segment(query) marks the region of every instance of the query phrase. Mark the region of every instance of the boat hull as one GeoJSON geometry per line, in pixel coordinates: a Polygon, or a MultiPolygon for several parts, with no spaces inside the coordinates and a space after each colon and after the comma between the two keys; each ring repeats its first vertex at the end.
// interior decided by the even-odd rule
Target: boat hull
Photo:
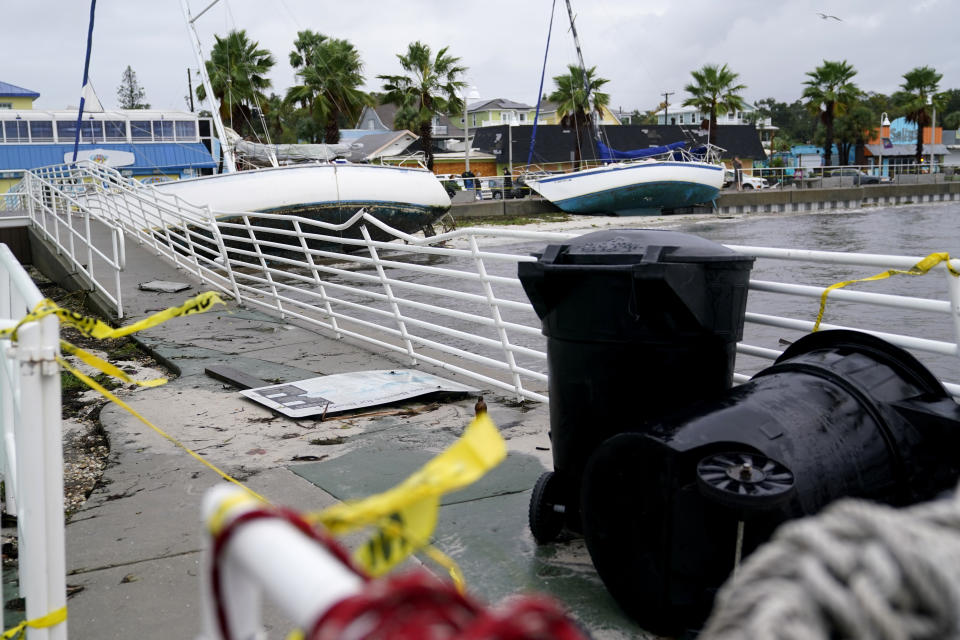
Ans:
{"type": "MultiPolygon", "coordinates": [[[[432,172],[426,170],[375,165],[333,164],[316,164],[254,170],[164,183],[154,187],[160,192],[177,196],[192,204],[209,206],[216,219],[232,219],[245,212],[271,213],[297,216],[333,224],[341,224],[361,209],[399,231],[413,233],[429,225],[450,209],[450,198],[432,172]]],[[[360,237],[359,228],[330,233],[343,237],[360,237]]]]}
{"type": "Polygon", "coordinates": [[[713,200],[719,192],[723,181],[723,169],[721,165],[695,162],[645,161],[632,163],[615,163],[591,169],[526,181],[527,185],[565,212],[583,214],[641,215],[659,213],[664,209],[679,208],[713,200]]]}

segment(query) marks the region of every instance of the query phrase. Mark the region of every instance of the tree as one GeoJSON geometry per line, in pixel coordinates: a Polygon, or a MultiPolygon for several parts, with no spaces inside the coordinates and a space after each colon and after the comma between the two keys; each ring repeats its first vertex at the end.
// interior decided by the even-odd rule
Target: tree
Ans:
{"type": "Polygon", "coordinates": [[[830,61],[824,60],[822,65],[805,74],[811,78],[805,82],[806,87],[802,95],[806,100],[807,110],[824,124],[825,132],[824,138],[825,166],[831,166],[834,137],[834,123],[837,116],[842,116],[850,105],[861,95],[861,90],[851,82],[857,71],[845,61],[830,61]]]}
{"type": "Polygon", "coordinates": [[[425,152],[427,168],[433,169],[432,129],[434,116],[461,111],[464,104],[457,94],[467,85],[460,78],[467,68],[460,65],[460,58],[448,54],[448,47],[441,48],[434,56],[429,46],[418,41],[409,44],[407,53],[396,55],[406,75],[378,75],[383,82],[383,103],[396,105],[398,109],[395,118],[395,123],[419,134],[425,152]]]}
{"type": "Polygon", "coordinates": [[[129,64],[122,74],[122,78],[121,83],[117,90],[117,96],[120,108],[125,109],[150,109],[150,104],[144,102],[145,95],[145,91],[139,84],[135,73],[129,64]]]}
{"type": "MultiPolygon", "coordinates": [[[[268,50],[260,48],[259,43],[248,40],[245,30],[233,30],[225,37],[215,36],[215,42],[210,58],[205,63],[214,97],[218,99],[221,118],[240,134],[253,133],[252,110],[257,104],[267,102],[264,93],[272,84],[266,76],[275,63],[274,58],[268,50]]],[[[201,84],[196,91],[198,99],[206,100],[206,89],[201,84]]]]}
{"type": "Polygon", "coordinates": [[[709,113],[709,139],[715,143],[717,134],[717,116],[743,108],[744,102],[743,98],[737,94],[746,89],[745,85],[736,83],[739,74],[732,72],[725,64],[720,66],[712,65],[706,65],[702,68],[691,72],[694,81],[683,88],[691,96],[683,102],[683,106],[695,106],[699,111],[709,113]]]}
{"type": "Polygon", "coordinates": [[[270,136],[273,142],[280,144],[293,144],[304,138],[300,133],[298,129],[299,122],[292,106],[281,96],[272,93],[267,97],[264,107],[264,114],[270,136]]]}
{"type": "MultiPolygon", "coordinates": [[[[296,50],[290,54],[291,63],[300,62],[297,74],[302,84],[290,88],[287,93],[287,101],[302,105],[308,117],[313,140],[333,144],[339,142],[341,125],[356,122],[364,105],[372,104],[370,97],[359,88],[364,82],[361,57],[352,44],[345,40],[319,36],[301,50],[296,50]]],[[[300,32],[296,46],[305,35],[312,32],[300,32]]]]}
{"type": "MultiPolygon", "coordinates": [[[[610,95],[597,90],[610,80],[596,76],[596,67],[592,67],[584,72],[582,67],[570,64],[567,73],[553,78],[556,89],[548,96],[548,100],[557,104],[557,113],[564,128],[574,128],[576,135],[575,160],[578,166],[582,157],[581,149],[586,141],[592,139],[592,130],[589,113],[595,113],[602,116],[602,108],[609,105],[610,95]]],[[[590,149],[595,146],[590,144],[590,149]]]]}
{"type": "Polygon", "coordinates": [[[855,150],[854,157],[854,164],[860,165],[865,164],[864,149],[867,140],[876,137],[878,125],[878,116],[865,102],[859,101],[852,104],[844,115],[836,119],[835,126],[835,133],[839,155],[839,164],[844,165],[849,157],[851,149],[855,150]]]}
{"type": "MultiPolygon", "coordinates": [[[[922,161],[923,143],[923,128],[931,125],[930,107],[935,105],[943,114],[945,105],[943,100],[936,96],[939,83],[943,75],[938,73],[931,67],[925,66],[914,68],[903,75],[904,83],[900,85],[902,90],[900,94],[907,121],[917,124],[917,132],[915,161],[918,165],[922,161]]],[[[931,144],[934,136],[931,135],[931,144]]]]}

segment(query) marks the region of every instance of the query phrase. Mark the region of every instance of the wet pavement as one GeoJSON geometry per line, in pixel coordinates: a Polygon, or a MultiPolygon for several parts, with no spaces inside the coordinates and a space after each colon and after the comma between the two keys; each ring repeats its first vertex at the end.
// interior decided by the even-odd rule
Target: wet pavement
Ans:
{"type": "MultiPolygon", "coordinates": [[[[130,393],[125,400],[159,427],[275,503],[301,510],[319,510],[342,499],[367,495],[393,485],[457,438],[473,416],[474,397],[448,396],[411,401],[355,415],[297,419],[286,418],[241,396],[238,390],[204,374],[205,367],[226,364],[261,379],[280,382],[360,370],[405,368],[409,365],[394,353],[378,353],[348,339],[339,340],[287,319],[228,303],[228,308],[177,319],[134,336],[179,375],[164,386],[130,393]]],[[[111,443],[110,463],[99,486],[66,526],[68,584],[84,587],[68,600],[71,638],[190,638],[200,634],[201,501],[206,490],[224,481],[114,403],[103,408],[100,417],[111,443]]],[[[547,405],[521,402],[483,389],[491,418],[499,426],[510,450],[507,460],[477,484],[445,498],[435,536],[435,545],[459,562],[472,595],[491,603],[513,594],[535,591],[554,595],[597,638],[641,638],[643,633],[620,613],[595,574],[581,539],[564,539],[541,548],[534,543],[526,524],[529,495],[537,476],[551,466],[547,405]]],[[[129,245],[122,282],[126,324],[198,294],[204,287],[138,246],[129,245]],[[136,285],[153,280],[190,282],[192,289],[177,294],[142,291],[136,285]]],[[[270,638],[283,638],[292,626],[276,606],[266,605],[265,618],[270,638]]],[[[422,370],[474,386],[472,381],[423,365],[422,370]]]]}

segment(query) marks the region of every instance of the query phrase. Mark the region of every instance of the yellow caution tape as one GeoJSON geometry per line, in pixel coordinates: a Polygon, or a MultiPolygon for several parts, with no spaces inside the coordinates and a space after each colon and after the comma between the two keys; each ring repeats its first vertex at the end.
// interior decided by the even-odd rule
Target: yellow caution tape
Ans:
{"type": "Polygon", "coordinates": [[[209,532],[214,536],[218,536],[223,529],[228,512],[241,504],[252,506],[259,504],[266,504],[258,501],[249,493],[235,494],[231,495],[221,500],[217,506],[214,512],[209,518],[207,523],[209,532]]]}
{"type": "MultiPolygon", "coordinates": [[[[309,522],[323,524],[334,536],[372,525],[377,531],[370,540],[355,552],[355,560],[373,576],[384,575],[414,552],[422,550],[435,562],[447,569],[457,586],[462,589],[465,582],[456,562],[428,543],[436,525],[440,496],[473,483],[506,457],[506,445],[488,414],[481,414],[471,422],[460,439],[393,489],[361,500],[339,504],[304,518],[309,522]]],[[[218,294],[208,291],[189,300],[181,306],[171,308],[127,326],[116,329],[98,320],[63,309],[50,300],[44,300],[14,328],[0,331],[0,337],[11,336],[15,341],[17,329],[24,323],[54,314],[64,323],[75,327],[85,334],[98,339],[118,338],[155,326],[175,317],[208,311],[215,304],[225,304],[218,294]]],[[[251,498],[269,504],[268,500],[214,465],[148,420],[129,405],[58,355],[58,363],[88,386],[119,406],[224,479],[242,488],[247,494],[232,497],[221,504],[207,523],[212,532],[220,531],[229,510],[251,498]]],[[[158,386],[167,380],[135,381],[113,365],[73,345],[62,341],[61,349],[104,373],[143,386],[158,386]]],[[[65,619],[65,609],[32,622],[49,626],[65,619]],[[63,619],[51,617],[62,613],[63,619]]],[[[21,631],[31,623],[23,623],[10,632],[21,631]]]]}
{"type": "Polygon", "coordinates": [[[61,351],[67,353],[76,357],[88,365],[99,370],[104,373],[128,383],[132,383],[144,387],[154,387],[166,384],[167,380],[164,378],[158,378],[140,381],[132,378],[122,370],[110,363],[68,342],[60,340],[61,351]]]}
{"type": "Polygon", "coordinates": [[[39,618],[24,621],[12,628],[3,632],[1,639],[8,640],[25,636],[27,627],[38,629],[52,627],[63,622],[67,619],[67,607],[65,606],[39,618]]]}
{"type": "Polygon", "coordinates": [[[827,287],[821,295],[819,311],[812,332],[818,331],[824,314],[828,294],[832,291],[854,283],[880,280],[888,278],[893,275],[924,275],[939,263],[943,262],[950,273],[955,277],[960,277],[960,273],[950,264],[950,255],[946,252],[937,252],[927,256],[908,270],[891,269],[875,275],[868,277],[840,282],[827,287]]]}
{"type": "Polygon", "coordinates": [[[506,446],[496,427],[486,414],[482,414],[471,422],[460,439],[397,486],[385,492],[360,500],[337,504],[318,513],[306,516],[309,521],[322,523],[334,536],[372,525],[378,530],[369,541],[357,550],[354,559],[374,576],[383,575],[419,549],[425,549],[429,557],[448,569],[457,585],[463,585],[462,576],[454,563],[437,549],[427,546],[435,527],[440,496],[473,483],[506,457],[506,446]]]}
{"type": "Polygon", "coordinates": [[[269,502],[260,495],[211,463],[172,436],[168,434],[148,420],[129,405],[109,391],[74,367],[62,357],[56,358],[60,364],[88,386],[97,391],[109,400],[119,405],[147,426],[180,448],[224,479],[237,485],[254,497],[264,502],[269,502]]]}
{"type": "Polygon", "coordinates": [[[95,318],[87,316],[65,309],[48,299],[42,301],[12,329],[0,330],[0,338],[10,334],[16,340],[16,330],[24,323],[40,319],[49,315],[56,315],[63,324],[73,326],[86,335],[98,339],[106,339],[124,337],[133,333],[156,326],[172,318],[206,312],[215,304],[225,304],[220,295],[213,291],[201,293],[178,307],[172,307],[124,327],[114,328],[95,318]]]}

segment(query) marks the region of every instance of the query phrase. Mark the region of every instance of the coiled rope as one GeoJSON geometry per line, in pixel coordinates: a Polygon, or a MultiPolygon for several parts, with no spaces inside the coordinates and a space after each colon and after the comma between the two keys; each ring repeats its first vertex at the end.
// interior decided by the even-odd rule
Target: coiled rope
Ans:
{"type": "Polygon", "coordinates": [[[950,497],[900,510],[856,500],[840,500],[818,516],[792,522],[780,528],[771,541],[753,553],[721,590],[701,639],[762,638],[766,640],[865,639],[927,639],[960,638],[960,500],[956,493],[950,497]]]}

